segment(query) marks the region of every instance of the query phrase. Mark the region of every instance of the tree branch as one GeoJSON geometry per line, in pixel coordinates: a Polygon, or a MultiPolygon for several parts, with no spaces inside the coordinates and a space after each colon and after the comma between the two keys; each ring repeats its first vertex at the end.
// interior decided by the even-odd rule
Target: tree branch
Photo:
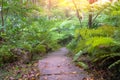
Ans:
{"type": "Polygon", "coordinates": [[[81,27],[82,25],[81,20],[81,16],[79,15],[79,11],[74,0],[72,0],[73,3],[76,10],[76,14],[79,20],[81,27]]]}
{"type": "Polygon", "coordinates": [[[110,5],[108,6],[107,6],[98,12],[96,16],[94,17],[93,22],[93,24],[96,19],[106,8],[112,6],[110,5]]]}

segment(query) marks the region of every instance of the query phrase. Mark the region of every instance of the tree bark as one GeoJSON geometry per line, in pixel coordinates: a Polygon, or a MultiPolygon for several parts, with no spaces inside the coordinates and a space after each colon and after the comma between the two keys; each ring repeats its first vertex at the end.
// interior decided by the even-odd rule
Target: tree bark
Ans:
{"type": "MultiPolygon", "coordinates": [[[[93,18],[91,8],[93,7],[90,6],[90,10],[89,13],[90,11],[89,15],[88,24],[89,28],[91,28],[93,24],[93,18]]],[[[94,3],[95,2],[99,0],[88,0],[88,1],[90,5],[94,3]]]]}
{"type": "Polygon", "coordinates": [[[92,18],[92,14],[90,12],[89,17],[88,24],[89,28],[91,28],[93,23],[92,18]]]}
{"type": "MultiPolygon", "coordinates": [[[[51,12],[51,8],[52,4],[51,0],[48,0],[48,8],[49,12],[51,12]]],[[[48,18],[50,21],[51,16],[49,13],[48,18]]]]}
{"type": "Polygon", "coordinates": [[[76,4],[74,0],[72,0],[73,3],[76,10],[76,13],[78,20],[79,18],[80,26],[82,26],[81,20],[82,18],[79,13],[79,11],[76,4]]]}
{"type": "Polygon", "coordinates": [[[48,8],[50,12],[51,9],[51,0],[48,0],[48,8]]]}
{"type": "Polygon", "coordinates": [[[1,20],[2,24],[1,22],[2,26],[4,26],[4,20],[3,9],[3,0],[2,1],[1,12],[1,20]]]}

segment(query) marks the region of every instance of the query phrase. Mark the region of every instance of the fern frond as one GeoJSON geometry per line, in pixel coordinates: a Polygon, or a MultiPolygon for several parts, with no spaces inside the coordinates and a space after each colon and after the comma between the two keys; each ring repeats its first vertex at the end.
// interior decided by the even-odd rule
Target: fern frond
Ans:
{"type": "Polygon", "coordinates": [[[99,60],[104,60],[101,62],[104,62],[109,59],[112,58],[119,56],[120,56],[120,53],[113,53],[111,54],[105,54],[98,57],[93,60],[93,62],[95,62],[99,60]]]}
{"type": "Polygon", "coordinates": [[[76,61],[83,53],[84,52],[80,50],[77,54],[76,53],[73,59],[73,61],[76,61]]]}
{"type": "Polygon", "coordinates": [[[113,41],[115,40],[109,37],[94,37],[87,40],[89,41],[86,41],[86,46],[89,46],[88,49],[89,52],[91,52],[97,47],[101,45],[104,45],[109,46],[113,45],[115,41],[113,41]]]}
{"type": "Polygon", "coordinates": [[[77,65],[80,67],[85,68],[83,69],[88,69],[88,65],[86,63],[82,62],[78,62],[77,65]]]}
{"type": "Polygon", "coordinates": [[[108,67],[109,69],[119,64],[120,64],[120,60],[118,60],[116,61],[108,67]]]}

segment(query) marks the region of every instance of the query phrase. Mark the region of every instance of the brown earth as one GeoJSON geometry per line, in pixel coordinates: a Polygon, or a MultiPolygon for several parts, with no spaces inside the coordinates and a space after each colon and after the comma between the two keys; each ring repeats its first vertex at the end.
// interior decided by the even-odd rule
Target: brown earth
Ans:
{"type": "Polygon", "coordinates": [[[62,48],[56,51],[51,53],[45,58],[41,60],[39,60],[39,62],[38,66],[41,73],[40,80],[92,80],[94,79],[90,79],[90,78],[86,71],[85,71],[81,68],[79,68],[73,63],[71,58],[66,56],[69,52],[65,47],[62,48]]]}

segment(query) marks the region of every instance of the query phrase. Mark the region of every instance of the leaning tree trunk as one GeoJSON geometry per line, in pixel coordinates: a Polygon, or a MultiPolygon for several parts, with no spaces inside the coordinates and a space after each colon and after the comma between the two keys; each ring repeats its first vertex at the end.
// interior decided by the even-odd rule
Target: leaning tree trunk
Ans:
{"type": "Polygon", "coordinates": [[[80,16],[79,11],[76,4],[74,0],[72,0],[73,3],[76,10],[76,15],[79,20],[80,25],[82,28],[82,24],[81,21],[82,17],[80,16]]]}

